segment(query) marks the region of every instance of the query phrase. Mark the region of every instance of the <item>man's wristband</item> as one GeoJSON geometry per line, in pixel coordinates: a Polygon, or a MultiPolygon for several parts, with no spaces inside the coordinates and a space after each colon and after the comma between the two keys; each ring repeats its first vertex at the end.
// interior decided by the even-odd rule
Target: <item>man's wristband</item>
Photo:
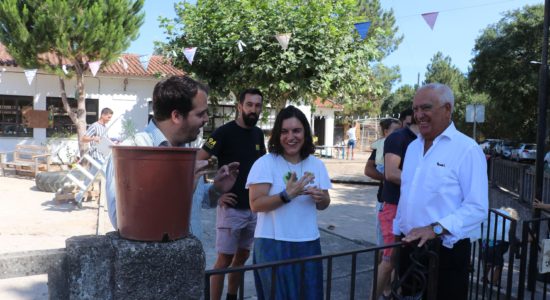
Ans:
{"type": "Polygon", "coordinates": [[[283,203],[285,203],[285,204],[290,202],[291,200],[291,199],[288,194],[286,190],[286,189],[284,190],[283,191],[279,193],[279,197],[280,197],[283,203]]]}

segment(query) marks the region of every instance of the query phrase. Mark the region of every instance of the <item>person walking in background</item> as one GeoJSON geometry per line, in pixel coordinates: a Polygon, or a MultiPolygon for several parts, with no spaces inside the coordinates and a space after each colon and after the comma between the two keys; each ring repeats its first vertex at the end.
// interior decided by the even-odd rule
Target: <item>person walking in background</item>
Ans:
{"type": "Polygon", "coordinates": [[[90,125],[87,129],[86,133],[81,137],[81,141],[85,143],[90,143],[88,152],[92,158],[101,164],[105,163],[105,157],[98,148],[99,143],[106,134],[107,130],[106,124],[111,120],[113,113],[111,109],[106,107],[101,110],[100,116],[99,120],[90,125]]]}
{"type": "MultiPolygon", "coordinates": [[[[256,214],[250,211],[249,195],[245,187],[246,180],[253,163],[266,152],[263,131],[256,125],[262,109],[263,95],[258,89],[247,89],[239,94],[238,115],[236,120],[227,123],[215,130],[207,140],[198,154],[198,159],[207,159],[214,155],[218,158],[220,165],[227,164],[236,161],[240,163],[238,176],[235,184],[229,192],[222,195],[218,200],[216,226],[216,247],[218,254],[213,269],[221,269],[229,267],[236,267],[244,265],[249,256],[254,238],[254,232],[256,225],[256,214]]],[[[220,299],[222,294],[225,276],[221,274],[211,276],[211,299],[220,299]]],[[[236,299],[241,277],[240,273],[229,273],[227,299],[236,299]]]]}
{"type": "Polygon", "coordinates": [[[347,146],[346,151],[346,155],[347,159],[349,159],[353,160],[354,156],[354,149],[356,145],[356,129],[354,125],[353,127],[351,127],[347,130],[346,134],[348,138],[347,146]],[[351,152],[351,157],[350,155],[351,152]]]}
{"type": "MultiPolygon", "coordinates": [[[[412,109],[407,109],[399,114],[403,120],[403,124],[411,124],[395,131],[387,137],[384,143],[384,179],[381,198],[384,203],[381,211],[378,213],[384,244],[390,244],[394,242],[394,237],[392,228],[398,205],[400,196],[401,175],[405,155],[408,146],[416,137],[418,130],[417,126],[412,118],[413,113],[412,109]]],[[[387,298],[390,290],[390,281],[392,272],[395,264],[392,260],[392,248],[387,248],[383,250],[382,260],[379,265],[378,272],[378,278],[376,290],[377,299],[382,295],[387,298]],[[386,294],[382,293],[386,290],[386,294]]]]}
{"type": "MultiPolygon", "coordinates": [[[[250,208],[259,214],[255,233],[254,252],[253,259],[255,264],[312,256],[321,254],[320,235],[317,222],[317,210],[324,210],[330,205],[330,196],[328,191],[332,186],[325,166],[320,160],[312,155],[315,151],[310,126],[304,113],[293,106],[288,106],[278,113],[268,144],[269,152],[254,163],[247,180],[246,187],[250,190],[250,208]]],[[[311,261],[301,265],[278,266],[273,283],[270,268],[256,270],[254,274],[258,299],[270,299],[271,286],[275,283],[275,299],[323,299],[323,274],[321,261],[311,261]]]]}
{"type": "MultiPolygon", "coordinates": [[[[475,141],[457,130],[452,121],[452,115],[454,104],[454,97],[450,88],[444,84],[432,83],[418,88],[413,100],[414,118],[419,126],[420,136],[408,146],[404,161],[401,179],[401,190],[399,204],[393,228],[396,239],[410,244],[399,250],[399,273],[403,276],[411,264],[410,254],[416,248],[428,244],[428,248],[438,252],[437,299],[468,299],[468,280],[470,261],[470,238],[480,238],[480,225],[488,216],[488,183],[485,155],[475,141]]],[[[411,277],[403,278],[404,282],[402,291],[404,296],[418,296],[418,291],[410,291],[406,287],[411,277]]]]}

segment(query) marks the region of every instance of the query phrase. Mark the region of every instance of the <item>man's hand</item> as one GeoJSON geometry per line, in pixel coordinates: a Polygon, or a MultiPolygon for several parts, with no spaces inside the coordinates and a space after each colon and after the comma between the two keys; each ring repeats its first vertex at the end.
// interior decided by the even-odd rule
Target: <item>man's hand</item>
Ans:
{"type": "Polygon", "coordinates": [[[239,162],[233,162],[219,168],[214,179],[214,188],[220,193],[226,193],[231,190],[236,180],[239,173],[239,162]]]}
{"type": "Polygon", "coordinates": [[[223,193],[218,200],[218,205],[221,207],[234,207],[237,203],[237,195],[233,193],[223,193]]]}
{"type": "Polygon", "coordinates": [[[193,189],[194,191],[196,187],[199,179],[204,175],[207,173],[208,160],[197,160],[195,161],[195,165],[194,182],[193,189]]]}
{"type": "Polygon", "coordinates": [[[401,240],[408,243],[418,240],[419,240],[418,247],[422,247],[427,241],[436,238],[436,234],[433,230],[431,225],[426,226],[414,228],[401,240]]]}

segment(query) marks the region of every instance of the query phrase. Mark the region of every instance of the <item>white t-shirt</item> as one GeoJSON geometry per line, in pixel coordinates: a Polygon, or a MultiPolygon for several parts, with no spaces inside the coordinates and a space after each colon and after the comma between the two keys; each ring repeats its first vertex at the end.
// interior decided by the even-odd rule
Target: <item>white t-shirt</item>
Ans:
{"type": "Polygon", "coordinates": [[[348,128],[347,135],[350,140],[356,140],[356,129],[355,127],[351,127],[349,130],[348,128]]]}
{"type": "MultiPolygon", "coordinates": [[[[255,238],[267,238],[276,240],[297,242],[302,241],[310,241],[318,239],[320,236],[317,223],[317,215],[315,201],[308,195],[303,195],[294,198],[291,202],[285,204],[274,210],[267,212],[258,212],[255,233],[255,238]]],[[[247,179],[246,188],[253,184],[266,183],[271,184],[269,195],[274,195],[279,193],[287,187],[284,178],[289,171],[295,172],[299,179],[306,171],[315,174],[315,181],[311,184],[323,190],[329,190],[332,186],[326,168],[320,160],[311,155],[300,163],[294,164],[287,162],[282,156],[268,153],[257,160],[252,167],[247,179]]]]}

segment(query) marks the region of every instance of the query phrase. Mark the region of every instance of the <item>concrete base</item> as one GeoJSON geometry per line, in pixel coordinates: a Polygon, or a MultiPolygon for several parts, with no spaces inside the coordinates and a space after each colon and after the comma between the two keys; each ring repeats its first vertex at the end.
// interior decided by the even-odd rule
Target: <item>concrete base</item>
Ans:
{"type": "Polygon", "coordinates": [[[69,238],[66,242],[66,259],[59,269],[50,271],[48,283],[50,294],[50,299],[202,299],[204,286],[205,255],[200,241],[193,236],[168,243],[140,242],[123,239],[115,231],[103,236],[80,236],[69,238]]]}

